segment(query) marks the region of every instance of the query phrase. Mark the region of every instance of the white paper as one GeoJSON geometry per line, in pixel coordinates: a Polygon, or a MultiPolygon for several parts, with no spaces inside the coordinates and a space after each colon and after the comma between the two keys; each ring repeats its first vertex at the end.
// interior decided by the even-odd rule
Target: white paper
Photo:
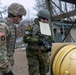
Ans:
{"type": "Polygon", "coordinates": [[[42,34],[51,36],[51,32],[50,27],[48,23],[39,22],[40,26],[41,35],[42,34]]]}

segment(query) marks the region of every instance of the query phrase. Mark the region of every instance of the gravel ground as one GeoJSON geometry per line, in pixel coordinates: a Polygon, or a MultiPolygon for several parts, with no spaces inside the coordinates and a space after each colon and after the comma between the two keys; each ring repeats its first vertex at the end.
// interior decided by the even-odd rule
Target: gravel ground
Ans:
{"type": "MultiPolygon", "coordinates": [[[[28,73],[28,69],[27,62],[26,53],[24,49],[15,49],[14,58],[15,62],[14,63],[13,70],[12,68],[14,75],[30,75],[28,73]]],[[[50,75],[49,72],[48,75],[50,75]]]]}

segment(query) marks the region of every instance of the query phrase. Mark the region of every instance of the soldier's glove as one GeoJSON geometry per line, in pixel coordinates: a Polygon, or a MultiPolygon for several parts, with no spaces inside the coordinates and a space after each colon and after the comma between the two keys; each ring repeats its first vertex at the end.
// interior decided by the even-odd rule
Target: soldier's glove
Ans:
{"type": "Polygon", "coordinates": [[[42,40],[38,40],[38,45],[40,46],[44,45],[43,44],[42,40]]]}
{"type": "Polygon", "coordinates": [[[11,70],[10,72],[2,74],[5,75],[14,75],[11,70]]]}

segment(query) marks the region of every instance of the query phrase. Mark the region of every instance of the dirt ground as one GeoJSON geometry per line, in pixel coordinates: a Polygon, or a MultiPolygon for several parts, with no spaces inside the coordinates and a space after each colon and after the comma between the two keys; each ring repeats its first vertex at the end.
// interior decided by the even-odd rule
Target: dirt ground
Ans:
{"type": "MultiPolygon", "coordinates": [[[[26,53],[25,49],[15,49],[14,58],[15,61],[14,64],[12,71],[13,71],[14,75],[30,75],[28,73],[28,69],[27,62],[26,53]]],[[[48,75],[50,75],[49,72],[48,75]]]]}
{"type": "Polygon", "coordinates": [[[14,57],[15,63],[14,61],[13,71],[14,75],[28,75],[28,71],[27,68],[28,70],[27,61],[25,49],[15,49],[14,57]]]}

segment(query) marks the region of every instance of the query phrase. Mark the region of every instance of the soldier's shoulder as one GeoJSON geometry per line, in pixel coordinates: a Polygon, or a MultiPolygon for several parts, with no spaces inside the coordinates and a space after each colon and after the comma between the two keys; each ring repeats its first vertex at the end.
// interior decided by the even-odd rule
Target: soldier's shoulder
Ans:
{"type": "Polygon", "coordinates": [[[5,21],[0,21],[0,26],[5,28],[8,29],[9,29],[9,27],[5,21]]]}

